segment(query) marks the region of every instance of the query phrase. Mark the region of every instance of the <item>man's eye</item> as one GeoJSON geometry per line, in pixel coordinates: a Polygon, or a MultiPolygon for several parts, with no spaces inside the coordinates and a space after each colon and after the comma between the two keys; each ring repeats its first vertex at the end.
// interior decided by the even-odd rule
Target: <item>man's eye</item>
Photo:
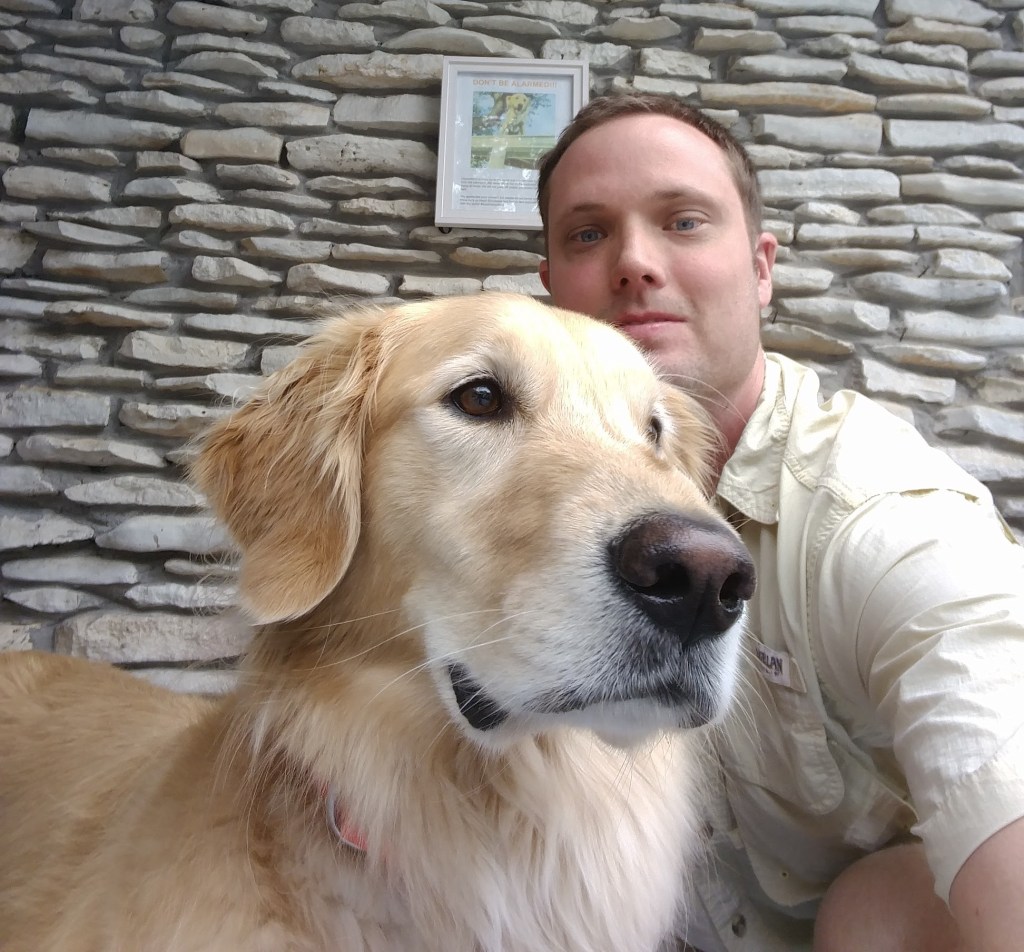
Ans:
{"type": "Polygon", "coordinates": [[[572,240],[584,243],[592,243],[603,237],[603,233],[597,228],[587,227],[576,232],[571,236],[572,240]]]}
{"type": "Polygon", "coordinates": [[[689,231],[693,230],[697,227],[698,223],[696,219],[683,217],[674,220],[671,227],[676,231],[689,231]]]}

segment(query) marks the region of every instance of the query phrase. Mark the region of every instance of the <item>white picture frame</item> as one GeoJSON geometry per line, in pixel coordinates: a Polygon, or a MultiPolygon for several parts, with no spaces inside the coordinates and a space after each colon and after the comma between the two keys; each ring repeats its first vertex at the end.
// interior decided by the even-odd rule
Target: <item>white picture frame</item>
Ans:
{"type": "Polygon", "coordinates": [[[539,230],[542,226],[537,201],[537,160],[554,145],[559,134],[587,101],[589,92],[589,68],[584,61],[517,59],[477,57],[444,57],[443,66],[435,217],[435,225],[539,230]]]}

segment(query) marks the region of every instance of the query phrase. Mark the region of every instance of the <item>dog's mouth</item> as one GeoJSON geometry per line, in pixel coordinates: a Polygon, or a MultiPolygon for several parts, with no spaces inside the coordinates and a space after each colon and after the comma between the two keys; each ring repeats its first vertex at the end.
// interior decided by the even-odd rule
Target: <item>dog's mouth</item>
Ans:
{"type": "MultiPolygon", "coordinates": [[[[672,724],[677,727],[697,727],[715,721],[732,690],[715,691],[714,681],[691,669],[670,674],[666,672],[637,675],[602,685],[571,685],[539,694],[521,713],[527,721],[552,723],[552,718],[580,724],[586,722],[588,711],[600,723],[617,719],[616,711],[627,720],[650,720],[650,726],[672,724]]],[[[506,724],[514,715],[489,694],[462,663],[448,665],[447,671],[459,711],[471,727],[482,732],[491,731],[506,724]]]]}
{"type": "Polygon", "coordinates": [[[467,667],[459,662],[448,666],[448,673],[458,707],[462,715],[473,728],[482,731],[492,730],[502,725],[509,718],[509,713],[496,702],[470,674],[467,667]]]}

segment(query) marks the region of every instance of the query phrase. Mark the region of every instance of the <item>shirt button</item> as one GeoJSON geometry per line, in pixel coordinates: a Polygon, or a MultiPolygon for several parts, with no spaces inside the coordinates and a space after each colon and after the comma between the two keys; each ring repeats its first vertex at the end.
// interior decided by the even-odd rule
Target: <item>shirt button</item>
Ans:
{"type": "Polygon", "coordinates": [[[731,930],[736,937],[741,938],[745,935],[747,927],[746,918],[742,915],[738,915],[731,921],[731,930]]]}

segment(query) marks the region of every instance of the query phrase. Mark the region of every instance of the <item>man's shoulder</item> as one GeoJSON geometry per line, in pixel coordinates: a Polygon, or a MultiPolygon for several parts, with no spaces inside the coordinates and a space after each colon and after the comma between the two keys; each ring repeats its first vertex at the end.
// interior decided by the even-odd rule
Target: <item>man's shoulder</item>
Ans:
{"type": "Polygon", "coordinates": [[[790,391],[782,402],[788,407],[788,428],[783,455],[784,465],[804,482],[843,496],[852,505],[879,494],[948,489],[974,496],[985,494],[984,487],[938,448],[931,446],[914,426],[869,397],[850,390],[841,390],[823,400],[816,374],[783,357],[781,385],[790,391]]]}

